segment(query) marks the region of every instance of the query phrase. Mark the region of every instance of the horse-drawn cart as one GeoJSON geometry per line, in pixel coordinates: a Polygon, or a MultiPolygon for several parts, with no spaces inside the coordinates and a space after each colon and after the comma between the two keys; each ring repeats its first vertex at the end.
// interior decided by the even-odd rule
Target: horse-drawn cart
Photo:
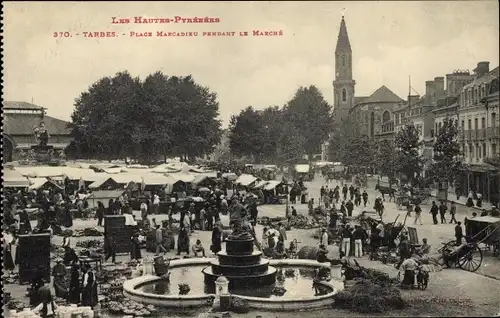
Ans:
{"type": "Polygon", "coordinates": [[[498,257],[500,250],[500,218],[485,216],[469,219],[465,218],[466,238],[466,242],[461,244],[455,240],[443,244],[443,246],[440,250],[444,262],[447,267],[455,266],[468,271],[473,272],[477,271],[482,264],[483,254],[480,244],[485,244],[489,248],[493,247],[493,254],[498,257]]]}

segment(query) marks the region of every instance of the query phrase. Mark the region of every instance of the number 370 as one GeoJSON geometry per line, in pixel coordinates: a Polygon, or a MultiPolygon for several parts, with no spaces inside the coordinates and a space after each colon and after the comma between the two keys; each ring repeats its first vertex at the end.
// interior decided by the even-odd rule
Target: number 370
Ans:
{"type": "Polygon", "coordinates": [[[67,38],[72,36],[70,32],[54,32],[53,35],[54,38],[63,38],[61,37],[67,38]]]}

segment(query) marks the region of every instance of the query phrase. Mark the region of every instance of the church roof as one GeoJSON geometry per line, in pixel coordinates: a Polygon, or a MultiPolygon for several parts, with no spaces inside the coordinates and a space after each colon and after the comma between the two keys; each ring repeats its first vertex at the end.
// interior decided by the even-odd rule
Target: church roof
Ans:
{"type": "Polygon", "coordinates": [[[342,17],[336,48],[335,52],[337,53],[341,52],[352,53],[351,48],[344,17],[342,17]]]}
{"type": "Polygon", "coordinates": [[[354,99],[354,103],[355,105],[361,103],[362,103],[368,98],[370,97],[368,96],[355,96],[354,99]]]}
{"type": "Polygon", "coordinates": [[[22,101],[4,101],[3,104],[4,109],[17,109],[36,110],[41,110],[44,108],[41,106],[30,103],[22,101]]]}
{"type": "Polygon", "coordinates": [[[364,103],[370,103],[389,102],[400,102],[404,100],[398,96],[384,85],[378,89],[370,96],[361,102],[364,103]]]}
{"type": "Polygon", "coordinates": [[[40,117],[42,116],[34,116],[26,114],[4,114],[3,117],[4,117],[3,124],[4,133],[15,136],[16,135],[29,135],[33,134],[33,127],[39,126],[40,122],[44,122],[45,126],[48,131],[50,135],[70,135],[71,130],[68,126],[68,122],[55,118],[48,116],[40,117]]]}

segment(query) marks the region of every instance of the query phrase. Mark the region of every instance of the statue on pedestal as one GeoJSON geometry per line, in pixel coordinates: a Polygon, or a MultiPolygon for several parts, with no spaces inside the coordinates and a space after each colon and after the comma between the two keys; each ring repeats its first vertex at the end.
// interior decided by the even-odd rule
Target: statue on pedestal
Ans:
{"type": "Polygon", "coordinates": [[[47,146],[50,136],[45,126],[44,122],[40,122],[39,126],[34,128],[33,131],[34,131],[35,139],[37,142],[39,146],[47,146]]]}

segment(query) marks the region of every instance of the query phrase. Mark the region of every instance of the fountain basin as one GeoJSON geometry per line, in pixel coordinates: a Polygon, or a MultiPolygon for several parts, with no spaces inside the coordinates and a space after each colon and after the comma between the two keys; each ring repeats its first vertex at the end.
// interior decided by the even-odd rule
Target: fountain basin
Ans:
{"type": "MultiPolygon", "coordinates": [[[[135,301],[162,307],[178,308],[201,307],[208,306],[210,302],[215,296],[212,291],[207,288],[193,286],[191,294],[185,295],[179,295],[174,292],[167,294],[152,290],[154,286],[162,283],[162,279],[153,275],[146,275],[126,281],[124,285],[124,295],[135,301]]],[[[262,295],[254,296],[242,295],[230,290],[233,295],[246,300],[251,308],[266,310],[273,310],[286,311],[290,310],[319,308],[330,305],[334,302],[333,297],[338,291],[343,289],[343,281],[320,282],[316,284],[328,292],[323,295],[316,296],[306,293],[305,288],[296,287],[287,280],[283,286],[290,288],[295,288],[294,295],[287,297],[277,297],[268,295],[272,286],[268,286],[261,290],[262,295]]],[[[184,275],[196,281],[199,286],[203,281],[202,268],[211,264],[216,259],[202,258],[175,260],[170,263],[172,286],[172,290],[177,289],[176,280],[189,284],[185,276],[176,278],[176,269],[181,272],[186,271],[184,275]],[[198,276],[192,277],[195,269],[198,276]]],[[[285,260],[270,260],[270,264],[277,268],[297,267],[311,270],[321,267],[328,267],[330,266],[311,260],[283,259],[285,260]]],[[[311,289],[312,283],[312,278],[307,286],[311,289]]]]}

